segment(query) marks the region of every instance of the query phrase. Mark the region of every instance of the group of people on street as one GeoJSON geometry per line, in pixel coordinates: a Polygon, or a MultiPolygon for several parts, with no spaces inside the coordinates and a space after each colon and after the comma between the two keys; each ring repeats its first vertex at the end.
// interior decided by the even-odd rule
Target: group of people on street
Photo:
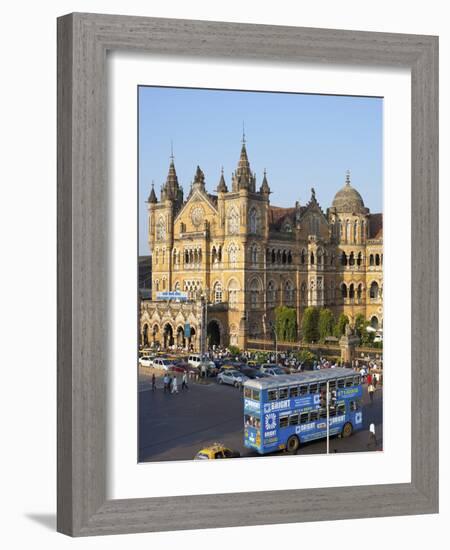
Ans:
{"type": "MultiPolygon", "coordinates": [[[[166,372],[163,378],[163,389],[164,393],[173,394],[179,393],[178,386],[178,380],[176,376],[166,372]]],[[[188,373],[184,372],[181,378],[181,391],[188,390],[188,381],[187,374],[188,373]]],[[[154,373],[152,375],[152,391],[156,391],[156,377],[154,373]]]]}

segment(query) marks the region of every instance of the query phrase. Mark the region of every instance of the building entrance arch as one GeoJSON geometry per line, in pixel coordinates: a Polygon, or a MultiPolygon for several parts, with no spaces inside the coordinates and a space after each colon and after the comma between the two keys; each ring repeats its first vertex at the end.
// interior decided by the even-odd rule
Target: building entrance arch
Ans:
{"type": "Polygon", "coordinates": [[[208,346],[220,346],[221,342],[221,338],[220,327],[218,322],[214,320],[212,320],[208,323],[207,328],[207,336],[208,346]]]}
{"type": "Polygon", "coordinates": [[[174,340],[173,329],[169,322],[164,327],[163,335],[164,339],[163,338],[164,348],[166,348],[171,346],[174,344],[174,340]]]}

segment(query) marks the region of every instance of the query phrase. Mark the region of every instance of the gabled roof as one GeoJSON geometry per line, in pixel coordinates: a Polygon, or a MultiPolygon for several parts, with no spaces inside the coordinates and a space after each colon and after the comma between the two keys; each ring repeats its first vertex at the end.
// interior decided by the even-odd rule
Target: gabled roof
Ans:
{"type": "Polygon", "coordinates": [[[383,236],[383,213],[374,213],[369,215],[369,239],[381,239],[383,236]]]}
{"type": "Polygon", "coordinates": [[[292,207],[287,208],[272,206],[272,204],[269,208],[269,228],[271,229],[280,230],[284,222],[289,219],[293,223],[295,222],[295,218],[296,208],[292,207]]]}

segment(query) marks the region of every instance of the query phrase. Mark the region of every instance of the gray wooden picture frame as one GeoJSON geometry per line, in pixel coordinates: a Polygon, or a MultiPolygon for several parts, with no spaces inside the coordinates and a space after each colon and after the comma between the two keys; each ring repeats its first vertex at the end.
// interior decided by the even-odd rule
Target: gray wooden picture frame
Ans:
{"type": "Polygon", "coordinates": [[[74,13],[58,18],[58,425],[57,531],[76,536],[284,523],[429,513],[438,512],[438,37],[289,27],[74,13]],[[106,407],[108,328],[108,189],[106,147],[106,108],[107,100],[106,55],[109,50],[128,50],[177,56],[213,56],[217,58],[386,66],[410,68],[412,76],[412,351],[412,483],[365,486],[117,500],[107,500],[106,407]]]}

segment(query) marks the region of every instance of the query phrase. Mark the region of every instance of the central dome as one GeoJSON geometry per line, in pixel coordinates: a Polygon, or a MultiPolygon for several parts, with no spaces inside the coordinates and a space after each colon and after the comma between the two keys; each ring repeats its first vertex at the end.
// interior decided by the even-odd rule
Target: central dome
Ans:
{"type": "Polygon", "coordinates": [[[362,198],[360,194],[350,183],[349,173],[347,176],[345,186],[336,193],[332,203],[332,207],[335,208],[338,213],[360,213],[365,212],[366,209],[362,198]]]}

